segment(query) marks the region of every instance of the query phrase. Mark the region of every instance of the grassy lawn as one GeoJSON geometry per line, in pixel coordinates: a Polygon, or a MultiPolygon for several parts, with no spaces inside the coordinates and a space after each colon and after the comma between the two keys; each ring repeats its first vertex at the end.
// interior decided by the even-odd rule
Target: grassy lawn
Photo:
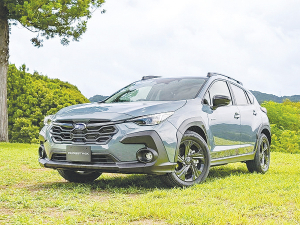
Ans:
{"type": "Polygon", "coordinates": [[[258,224],[300,224],[300,154],[293,155],[273,152],[271,156],[271,166],[269,172],[265,174],[252,174],[247,171],[245,164],[239,163],[212,168],[205,183],[184,189],[178,188],[172,189],[165,186],[156,176],[138,175],[104,174],[93,183],[83,184],[76,184],[67,182],[54,170],[41,168],[37,161],[37,153],[38,145],[0,143],[0,224],[129,224],[258,224]]]}

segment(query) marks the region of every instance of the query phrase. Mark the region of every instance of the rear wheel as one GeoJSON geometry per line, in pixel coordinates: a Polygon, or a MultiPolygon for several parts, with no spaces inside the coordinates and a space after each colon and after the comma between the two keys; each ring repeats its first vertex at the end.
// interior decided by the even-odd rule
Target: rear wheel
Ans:
{"type": "Polygon", "coordinates": [[[268,171],[270,163],[270,146],[269,141],[265,134],[261,134],[259,140],[257,150],[255,155],[254,160],[248,161],[246,162],[249,172],[253,172],[255,171],[261,173],[265,173],[268,171]]]}
{"type": "Polygon", "coordinates": [[[100,172],[92,171],[76,171],[68,170],[58,169],[59,174],[65,179],[71,182],[83,183],[87,182],[91,182],[98,178],[101,174],[100,172]]]}
{"type": "Polygon", "coordinates": [[[173,186],[186,187],[203,182],[206,178],[209,172],[210,164],[210,156],[208,147],[206,143],[202,137],[198,134],[192,131],[186,131],[182,138],[179,148],[177,159],[177,165],[174,172],[168,174],[163,177],[164,181],[169,185],[173,187],[173,186]]]}

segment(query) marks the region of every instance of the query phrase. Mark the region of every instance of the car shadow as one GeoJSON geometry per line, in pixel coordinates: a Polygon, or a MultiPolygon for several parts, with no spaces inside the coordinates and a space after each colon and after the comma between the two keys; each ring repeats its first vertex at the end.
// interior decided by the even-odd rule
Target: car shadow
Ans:
{"type": "Polygon", "coordinates": [[[243,174],[250,174],[247,169],[246,166],[239,166],[235,168],[233,168],[227,165],[223,165],[225,166],[221,166],[213,167],[211,168],[208,176],[208,179],[212,181],[212,180],[216,179],[225,178],[229,176],[233,176],[235,175],[239,176],[243,174]]]}
{"type": "MultiPolygon", "coordinates": [[[[79,188],[85,188],[91,191],[103,191],[111,193],[131,193],[133,194],[144,193],[159,189],[173,189],[164,183],[161,176],[155,175],[145,175],[135,174],[131,175],[117,174],[103,174],[96,180],[92,182],[86,183],[74,183],[65,181],[46,183],[37,185],[31,188],[37,188],[56,189],[69,190],[79,188]]],[[[206,182],[212,182],[216,179],[220,179],[228,177],[234,175],[240,175],[248,173],[247,169],[243,167],[231,168],[227,166],[220,166],[211,168],[208,176],[206,182]]]]}
{"type": "Polygon", "coordinates": [[[135,174],[131,175],[117,174],[112,175],[110,174],[103,174],[96,180],[92,182],[82,183],[75,183],[66,181],[62,179],[58,182],[52,182],[40,184],[31,187],[31,189],[38,189],[43,188],[41,189],[70,190],[79,188],[87,189],[91,191],[103,191],[111,193],[130,193],[134,194],[143,193],[151,191],[155,189],[170,189],[160,178],[160,176],[150,175],[145,175],[135,174]]]}

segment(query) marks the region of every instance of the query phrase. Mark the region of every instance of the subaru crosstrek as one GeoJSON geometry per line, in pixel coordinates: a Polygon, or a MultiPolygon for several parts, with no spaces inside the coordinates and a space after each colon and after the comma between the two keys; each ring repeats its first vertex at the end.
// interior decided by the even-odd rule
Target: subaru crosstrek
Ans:
{"type": "Polygon", "coordinates": [[[204,181],[208,174],[211,166],[223,165],[228,163],[245,162],[249,171],[264,173],[268,170],[270,162],[270,150],[271,138],[270,127],[266,109],[261,107],[251,92],[244,88],[241,82],[224,75],[213,73],[208,73],[207,77],[196,77],[164,78],[153,76],[147,76],[142,79],[127,86],[101,102],[76,105],[64,108],[59,111],[54,115],[47,116],[44,121],[45,125],[40,132],[39,162],[41,166],[58,170],[62,177],[71,182],[90,182],[98,178],[103,172],[116,173],[138,173],[162,175],[162,179],[171,186],[190,186],[204,181]]]}

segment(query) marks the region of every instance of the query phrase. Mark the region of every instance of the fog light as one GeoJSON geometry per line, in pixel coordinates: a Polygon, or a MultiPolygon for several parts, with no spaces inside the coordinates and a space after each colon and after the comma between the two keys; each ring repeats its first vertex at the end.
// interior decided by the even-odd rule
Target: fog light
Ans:
{"type": "Polygon", "coordinates": [[[151,152],[147,152],[146,154],[145,152],[145,158],[148,160],[146,161],[151,161],[153,158],[153,154],[151,152]]]}
{"type": "Polygon", "coordinates": [[[137,160],[140,162],[147,163],[152,162],[156,160],[158,156],[158,153],[152,149],[148,148],[143,148],[139,150],[136,154],[137,160]]]}

